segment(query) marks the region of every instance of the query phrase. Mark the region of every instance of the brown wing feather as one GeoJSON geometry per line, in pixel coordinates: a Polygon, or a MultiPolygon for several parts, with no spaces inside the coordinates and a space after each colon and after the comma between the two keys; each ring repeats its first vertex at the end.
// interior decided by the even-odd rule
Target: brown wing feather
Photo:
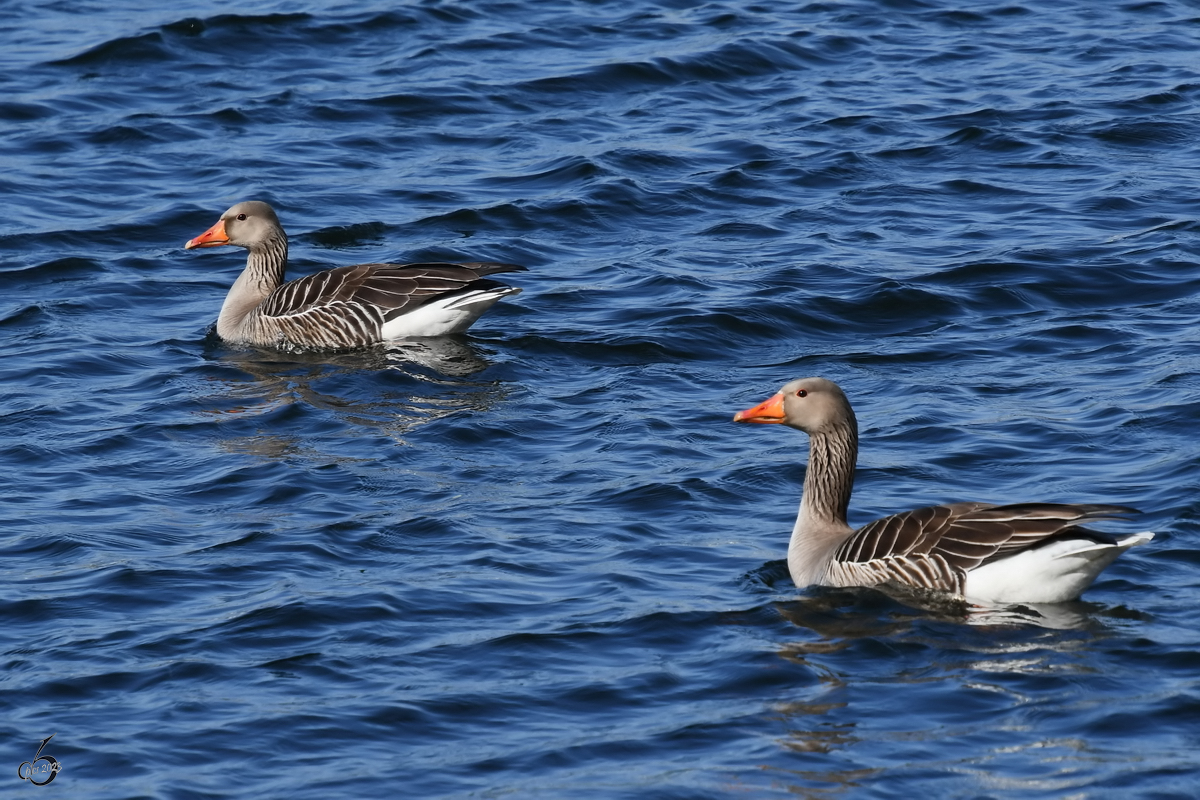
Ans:
{"type": "Polygon", "coordinates": [[[833,585],[852,586],[870,586],[886,584],[961,594],[965,583],[966,572],[951,565],[946,558],[938,554],[911,554],[907,556],[889,556],[861,562],[835,562],[830,567],[829,579],[833,585]]]}
{"type": "Polygon", "coordinates": [[[912,560],[917,556],[940,557],[953,569],[965,571],[1024,549],[1068,531],[1091,537],[1104,536],[1079,527],[1085,523],[1138,513],[1135,509],[1117,505],[1028,503],[997,506],[981,503],[958,503],[916,509],[876,520],[855,531],[835,552],[835,563],[886,562],[893,559],[912,560]]]}
{"type": "Polygon", "coordinates": [[[984,503],[958,503],[919,508],[875,520],[858,529],[838,548],[835,558],[840,561],[867,561],[894,556],[901,556],[916,553],[929,553],[950,524],[961,514],[987,507],[984,503]]]}
{"type": "Polygon", "coordinates": [[[1083,528],[1085,524],[1141,513],[1136,509],[1125,506],[1101,504],[1063,504],[1025,503],[989,507],[965,515],[956,522],[955,529],[961,528],[974,530],[999,528],[1007,530],[1009,535],[997,545],[993,553],[983,558],[979,563],[985,563],[1009,556],[1019,551],[1069,531],[1076,535],[1099,540],[1110,540],[1111,536],[1083,528]]]}
{"type": "Polygon", "coordinates": [[[483,280],[484,276],[503,272],[526,271],[524,266],[490,262],[471,262],[459,264],[432,262],[412,264],[365,264],[328,270],[289,282],[272,293],[259,308],[259,313],[267,317],[284,317],[302,315],[321,307],[339,303],[366,306],[377,310],[385,321],[414,309],[438,296],[467,289],[490,288],[500,285],[493,281],[483,280]]]}

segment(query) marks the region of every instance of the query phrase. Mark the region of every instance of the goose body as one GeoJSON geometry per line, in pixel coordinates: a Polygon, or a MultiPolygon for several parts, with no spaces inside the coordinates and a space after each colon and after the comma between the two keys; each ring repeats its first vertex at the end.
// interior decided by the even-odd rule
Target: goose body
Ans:
{"type": "Polygon", "coordinates": [[[1154,538],[1148,531],[1120,537],[1082,527],[1093,522],[1139,513],[1122,505],[1026,503],[1004,505],[970,502],[924,507],[877,519],[856,530],[847,525],[846,516],[852,489],[858,445],[857,423],[847,397],[835,383],[818,377],[791,381],[767,401],[735,415],[734,422],[782,423],[810,434],[810,453],[801,504],[788,549],[788,567],[796,585],[861,586],[890,585],[949,593],[970,600],[991,603],[1052,603],[1075,599],[1125,550],[1154,538]]]}
{"type": "Polygon", "coordinates": [[[526,270],[516,265],[490,262],[397,264],[375,263],[336,268],[284,283],[288,250],[287,237],[271,205],[258,201],[246,201],[230,207],[210,229],[185,243],[185,249],[235,245],[249,250],[246,266],[229,291],[217,321],[217,335],[231,343],[288,349],[339,349],[360,347],[395,339],[442,335],[464,331],[500,298],[522,291],[486,277],[492,274],[526,270]]]}

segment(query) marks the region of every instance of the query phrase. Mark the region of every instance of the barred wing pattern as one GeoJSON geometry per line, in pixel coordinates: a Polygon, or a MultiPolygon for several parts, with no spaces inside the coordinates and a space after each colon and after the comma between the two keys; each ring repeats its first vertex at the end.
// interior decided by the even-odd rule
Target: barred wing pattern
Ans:
{"type": "Polygon", "coordinates": [[[829,584],[842,586],[892,583],[926,589],[963,593],[967,571],[1033,546],[1066,532],[1108,542],[1114,541],[1109,535],[1081,528],[1082,524],[1138,513],[1135,509],[1118,505],[1025,503],[997,506],[981,503],[958,503],[921,508],[878,519],[860,528],[838,547],[829,568],[829,584]]]}
{"type": "Polygon", "coordinates": [[[365,346],[380,341],[382,325],[435,299],[504,287],[500,283],[486,279],[486,275],[526,270],[518,265],[488,262],[465,263],[367,264],[332,269],[292,281],[276,289],[250,315],[247,322],[259,339],[282,343],[303,341],[310,346],[341,348],[365,346]]]}

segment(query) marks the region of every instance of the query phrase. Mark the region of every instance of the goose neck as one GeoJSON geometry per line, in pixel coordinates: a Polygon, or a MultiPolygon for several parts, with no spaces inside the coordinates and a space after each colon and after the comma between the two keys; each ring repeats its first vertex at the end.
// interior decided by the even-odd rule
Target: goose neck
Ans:
{"type": "Polygon", "coordinates": [[[276,236],[250,247],[245,268],[231,287],[220,312],[217,325],[218,335],[225,339],[237,341],[246,338],[239,335],[242,327],[254,310],[277,288],[283,283],[288,258],[288,244],[286,235],[280,230],[276,236]]]}
{"type": "Polygon", "coordinates": [[[847,527],[847,513],[853,486],[857,453],[857,432],[852,424],[843,424],[810,435],[810,453],[804,483],[800,517],[815,527],[824,528],[834,527],[841,529],[847,527]]]}
{"type": "Polygon", "coordinates": [[[833,431],[811,434],[809,461],[805,477],[801,506],[792,533],[788,551],[789,572],[798,587],[827,583],[829,569],[837,548],[852,532],[846,518],[853,483],[857,450],[857,432],[852,423],[833,431]]]}
{"type": "Polygon", "coordinates": [[[286,235],[280,230],[277,235],[254,247],[250,248],[245,269],[243,275],[251,278],[255,286],[268,287],[265,292],[268,294],[283,283],[286,270],[288,254],[288,243],[286,235]]]}

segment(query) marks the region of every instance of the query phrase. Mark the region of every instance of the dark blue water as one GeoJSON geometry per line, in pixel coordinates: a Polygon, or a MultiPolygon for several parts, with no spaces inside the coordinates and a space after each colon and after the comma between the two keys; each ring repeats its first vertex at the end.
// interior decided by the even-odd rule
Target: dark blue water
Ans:
{"type": "Polygon", "coordinates": [[[1191,798],[1200,794],[1200,222],[1200,2],[862,2],[518,0],[213,4],[15,0],[0,12],[0,475],[0,783],[3,796],[94,798],[1191,798]],[[874,591],[796,591],[782,563],[803,473],[805,437],[787,429],[734,426],[729,417],[792,378],[816,374],[840,381],[856,405],[864,440],[852,520],[947,500],[1118,502],[1147,512],[1128,529],[1160,534],[1114,564],[1079,604],[990,618],[908,607],[874,591]],[[271,201],[293,237],[293,273],[367,261],[454,258],[525,263],[524,293],[497,306],[466,336],[390,352],[298,356],[227,348],[210,331],[243,252],[181,249],[236,200],[271,201]],[[48,735],[62,772],[41,790],[14,775],[48,735]]]}

